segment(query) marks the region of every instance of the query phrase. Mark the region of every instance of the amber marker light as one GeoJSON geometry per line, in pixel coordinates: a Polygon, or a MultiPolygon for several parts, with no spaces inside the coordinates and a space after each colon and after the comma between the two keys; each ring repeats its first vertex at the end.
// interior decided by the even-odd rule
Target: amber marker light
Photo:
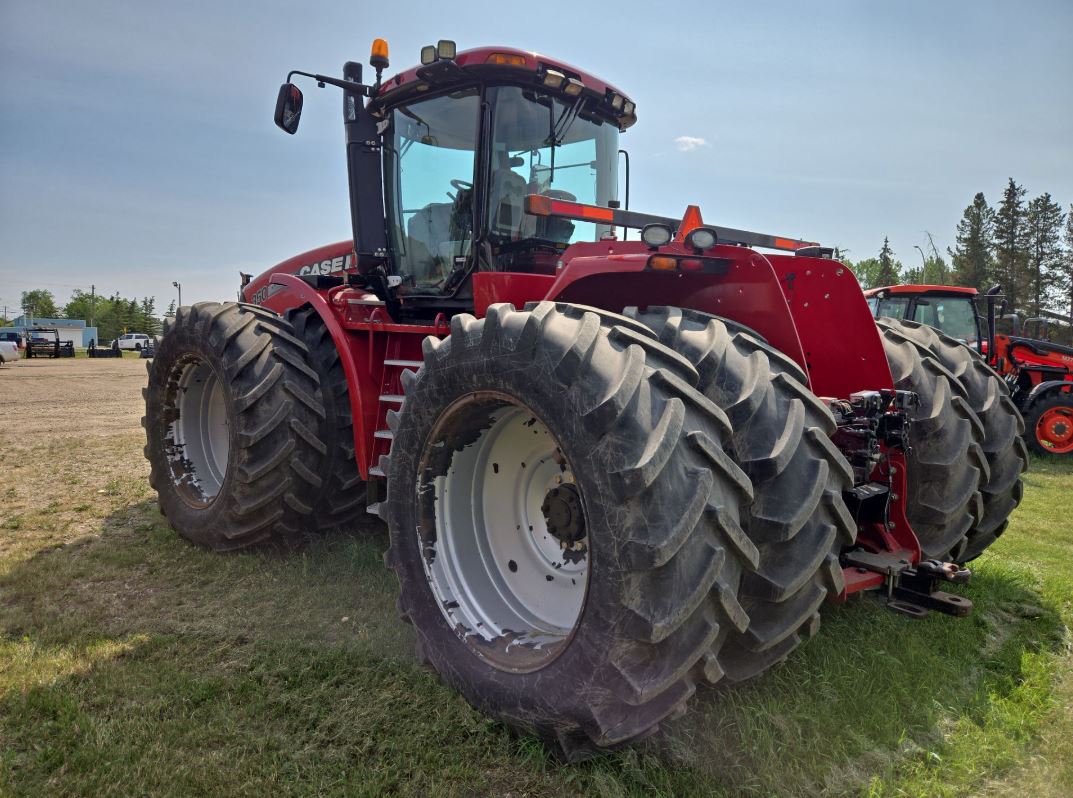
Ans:
{"type": "Polygon", "coordinates": [[[486,58],[486,63],[500,65],[508,65],[522,67],[526,67],[526,61],[525,56],[517,54],[499,53],[492,53],[486,58]]]}

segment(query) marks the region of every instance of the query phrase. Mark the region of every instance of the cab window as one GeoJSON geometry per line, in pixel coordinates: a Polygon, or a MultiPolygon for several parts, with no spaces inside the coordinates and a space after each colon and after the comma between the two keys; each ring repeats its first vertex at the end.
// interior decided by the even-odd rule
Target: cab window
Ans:
{"type": "Polygon", "coordinates": [[[978,337],[975,307],[969,298],[918,298],[914,311],[913,320],[936,328],[948,335],[963,342],[974,345],[978,337]]]}
{"type": "Polygon", "coordinates": [[[874,313],[876,318],[886,317],[900,320],[905,318],[909,302],[907,298],[894,297],[880,298],[874,313]]]}
{"type": "Polygon", "coordinates": [[[385,189],[396,268],[406,290],[421,292],[443,291],[453,272],[462,269],[469,255],[473,233],[473,178],[480,106],[478,90],[469,89],[394,109],[392,113],[393,134],[385,151],[385,189]]]}
{"type": "Polygon", "coordinates": [[[543,195],[556,199],[607,207],[617,196],[618,128],[584,114],[586,99],[569,102],[529,89],[511,86],[497,88],[495,94],[491,144],[487,226],[489,239],[498,256],[497,268],[525,270],[538,266],[539,257],[533,251],[561,249],[577,241],[595,241],[610,228],[605,225],[525,214],[525,195],[543,195]]]}

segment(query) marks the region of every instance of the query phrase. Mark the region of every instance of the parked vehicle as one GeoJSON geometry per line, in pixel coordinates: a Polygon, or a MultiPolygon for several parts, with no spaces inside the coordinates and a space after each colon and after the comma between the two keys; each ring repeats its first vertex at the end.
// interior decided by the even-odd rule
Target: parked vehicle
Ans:
{"type": "Polygon", "coordinates": [[[4,364],[16,362],[20,359],[20,354],[18,344],[14,341],[0,338],[0,364],[4,364]]]}
{"type": "Polygon", "coordinates": [[[984,296],[986,310],[982,314],[977,307],[978,292],[972,288],[930,285],[899,285],[873,289],[865,293],[876,318],[896,319],[913,330],[914,337],[930,346],[938,346],[939,339],[919,325],[926,325],[974,348],[1005,381],[1002,397],[1008,396],[1024,418],[1023,432],[1028,446],[1037,453],[1068,457],[1073,455],[1073,348],[1039,338],[1030,338],[1023,334],[1029,325],[1047,331],[1048,319],[1029,319],[1022,322],[1016,314],[1007,315],[995,306],[1002,298],[998,286],[984,296]],[[998,333],[996,319],[999,315],[1009,325],[1010,333],[998,333]]]}
{"type": "Polygon", "coordinates": [[[118,345],[121,350],[143,351],[141,350],[150,344],[150,338],[147,334],[134,333],[130,333],[119,336],[118,345]]]}
{"type": "MultiPolygon", "coordinates": [[[[577,759],[649,736],[664,720],[683,712],[699,685],[744,681],[780,662],[818,630],[821,604],[874,588],[898,613],[967,615],[972,601],[938,588],[970,577],[964,564],[994,540],[1021,497],[1019,418],[1011,403],[988,404],[1003,385],[964,345],[944,338],[939,348],[919,345],[903,322],[876,323],[854,274],[817,243],[705,224],[695,205],[674,219],[619,207],[619,134],[636,123],[635,102],[609,83],[557,59],[502,47],[458,51],[448,40],[422,49],[421,64],[382,82],[388,48],[377,39],[371,59],[376,82],[363,84],[361,64],[346,63],[342,79],[317,74],[313,80],[343,89],[353,238],[296,256],[243,283],[238,303],[201,302],[179,309],[150,366],[144,423],[151,481],[168,522],[187,540],[218,551],[295,546],[308,534],[355,522],[366,508],[385,520],[391,537],[385,561],[400,579],[399,611],[416,632],[417,656],[481,710],[577,759]],[[970,364],[962,374],[942,365],[953,356],[970,364]],[[619,240],[618,228],[640,229],[640,240],[619,240]]],[[[278,94],[275,122],[289,134],[297,131],[304,95],[288,82],[278,94]]]]}
{"type": "Polygon", "coordinates": [[[16,347],[20,350],[24,349],[25,344],[23,335],[15,330],[8,329],[6,330],[0,330],[0,341],[7,341],[15,343],[16,347]]]}

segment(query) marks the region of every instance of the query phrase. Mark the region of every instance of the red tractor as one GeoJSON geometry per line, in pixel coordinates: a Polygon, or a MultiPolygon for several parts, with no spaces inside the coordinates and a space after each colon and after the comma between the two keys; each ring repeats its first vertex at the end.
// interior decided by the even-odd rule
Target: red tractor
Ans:
{"type": "MultiPolygon", "coordinates": [[[[899,612],[968,614],[972,602],[938,588],[969,578],[964,566],[1001,533],[1021,496],[1020,419],[1002,381],[964,345],[946,338],[923,341],[917,328],[894,321],[875,322],[854,275],[816,243],[704,224],[694,205],[678,220],[619,207],[620,134],[636,122],[634,101],[613,85],[557,59],[497,46],[458,52],[450,41],[423,49],[420,65],[383,80],[387,47],[378,39],[372,51],[376,82],[362,83],[362,65],[346,63],[342,78],[294,72],[342,89],[353,238],[300,255],[243,284],[238,303],[205,302],[182,308],[157,349],[146,394],[147,455],[162,511],[182,537],[220,552],[296,544],[313,532],[350,524],[368,509],[388,524],[387,566],[400,578],[400,617],[416,627],[417,655],[476,706],[575,759],[644,737],[684,710],[698,686],[746,680],[780,662],[818,629],[821,604],[874,588],[899,612]]],[[[288,81],[277,98],[276,123],[290,134],[298,128],[303,94],[288,81]]]]}
{"type": "Polygon", "coordinates": [[[1034,321],[1046,329],[1048,320],[1028,319],[1023,324],[1016,315],[1000,315],[1011,322],[1011,333],[1001,333],[996,330],[996,304],[1002,298],[998,287],[985,294],[986,308],[982,315],[976,305],[978,293],[974,288],[934,285],[899,285],[873,289],[864,292],[876,318],[894,319],[911,326],[927,325],[975,349],[1007,383],[1012,400],[1025,419],[1025,436],[1028,446],[1037,453],[1066,456],[1073,455],[1073,348],[1022,334],[1034,321]]]}

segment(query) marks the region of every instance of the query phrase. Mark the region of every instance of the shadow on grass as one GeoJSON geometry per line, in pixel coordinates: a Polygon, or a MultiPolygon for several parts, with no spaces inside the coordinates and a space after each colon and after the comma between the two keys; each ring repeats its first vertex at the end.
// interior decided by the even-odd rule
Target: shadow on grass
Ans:
{"type": "Polygon", "coordinates": [[[947,732],[962,723],[984,724],[994,703],[1003,700],[1035,673],[1034,654],[1059,650],[1064,629],[1057,609],[1031,587],[1031,574],[990,561],[979,566],[970,585],[955,589],[974,601],[974,614],[962,620],[933,613],[925,620],[914,620],[887,610],[873,593],[853,598],[846,607],[826,606],[819,634],[776,669],[745,685],[702,692],[693,712],[665,730],[659,744],[667,757],[743,790],[764,794],[857,794],[912,760],[941,764],[947,732]]]}
{"type": "Polygon", "coordinates": [[[11,792],[107,793],[116,784],[138,784],[138,791],[168,794],[215,793],[500,794],[855,794],[911,759],[940,757],[946,730],[959,723],[983,721],[992,703],[1018,688],[1031,654],[1059,646],[1062,628],[1059,616],[1034,590],[1032,573],[986,559],[964,592],[975,602],[975,613],[963,621],[936,615],[919,622],[891,613],[867,596],[825,611],[820,635],[772,672],[735,689],[702,690],[691,711],[641,747],[571,768],[559,768],[535,740],[518,740],[474,710],[412,661],[412,630],[395,619],[397,584],[381,563],[387,536],[378,522],[316,541],[294,556],[214,555],[185,544],[167,526],[151,502],[141,502],[104,519],[98,534],[35,554],[0,581],[0,628],[8,676],[0,676],[0,761],[11,792]]]}

